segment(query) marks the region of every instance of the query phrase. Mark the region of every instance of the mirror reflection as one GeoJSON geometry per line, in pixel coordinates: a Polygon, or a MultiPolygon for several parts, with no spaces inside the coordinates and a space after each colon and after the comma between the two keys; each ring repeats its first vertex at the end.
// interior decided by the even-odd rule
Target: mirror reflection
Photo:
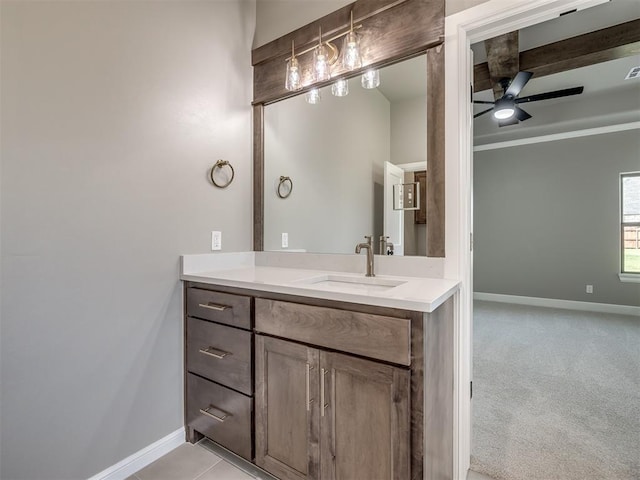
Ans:
{"type": "Polygon", "coordinates": [[[267,106],[264,112],[264,250],[352,254],[365,235],[373,235],[374,252],[378,254],[409,255],[426,255],[426,170],[427,166],[426,59],[424,55],[379,70],[380,82],[378,88],[364,88],[361,76],[350,78],[346,85],[337,82],[315,92],[296,96],[267,106]],[[420,203],[416,210],[394,210],[393,185],[418,183],[420,203]],[[282,177],[290,179],[291,185],[290,194],[282,199],[282,177]]]}

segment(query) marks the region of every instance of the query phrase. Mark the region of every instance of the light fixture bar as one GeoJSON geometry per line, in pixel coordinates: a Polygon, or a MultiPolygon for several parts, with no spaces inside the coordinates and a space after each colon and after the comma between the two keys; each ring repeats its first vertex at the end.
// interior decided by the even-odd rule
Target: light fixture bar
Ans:
{"type": "MultiPolygon", "coordinates": [[[[345,36],[352,31],[350,28],[344,32],[336,35],[326,40],[323,40],[322,43],[325,44],[333,42],[333,41],[345,36]]],[[[313,46],[306,49],[295,54],[295,56],[300,56],[312,51],[318,46],[318,42],[320,38],[313,40],[313,46]]],[[[358,25],[354,25],[353,30],[362,28],[362,24],[358,25]]],[[[291,59],[293,57],[286,57],[285,62],[291,59]]]]}
{"type": "MultiPolygon", "coordinates": [[[[396,0],[390,3],[389,3],[384,6],[374,10],[363,16],[357,19],[357,22],[363,22],[379,14],[397,6],[397,5],[401,4],[407,0],[396,0]]],[[[345,32],[337,35],[328,39],[326,42],[331,42],[346,35],[350,31],[348,30],[345,32]]],[[[311,47],[299,53],[298,55],[302,55],[311,51],[315,48],[315,40],[313,40],[314,46],[311,47]]],[[[352,26],[354,30],[362,28],[362,24],[352,26]]],[[[591,0],[594,2],[598,2],[603,3],[609,0],[591,0]]]]}

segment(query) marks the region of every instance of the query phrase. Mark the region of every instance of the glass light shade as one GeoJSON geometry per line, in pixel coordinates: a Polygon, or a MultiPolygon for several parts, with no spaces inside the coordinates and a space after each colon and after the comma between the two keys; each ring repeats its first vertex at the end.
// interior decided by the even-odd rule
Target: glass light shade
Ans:
{"type": "Polygon", "coordinates": [[[345,96],[348,95],[349,91],[348,86],[348,81],[345,79],[339,79],[332,85],[331,90],[333,95],[339,97],[345,96]]]}
{"type": "Polygon", "coordinates": [[[349,70],[353,70],[361,67],[362,65],[359,46],[359,38],[355,32],[351,31],[345,36],[343,46],[343,54],[342,61],[343,67],[349,70]]]}
{"type": "Polygon", "coordinates": [[[306,101],[310,104],[316,104],[320,103],[321,99],[321,97],[319,89],[315,88],[306,93],[306,101]]]}
{"type": "Polygon", "coordinates": [[[314,50],[313,59],[314,57],[314,65],[315,81],[325,81],[330,79],[330,68],[328,62],[328,54],[326,46],[321,44],[317,46],[314,50]]]}
{"type": "Polygon", "coordinates": [[[495,107],[493,115],[497,119],[504,120],[512,117],[515,113],[515,107],[513,101],[506,99],[500,99],[495,103],[495,107]]]}
{"type": "Polygon", "coordinates": [[[370,89],[377,88],[380,84],[379,70],[369,70],[362,75],[361,79],[362,87],[366,89],[370,89]]]}
{"type": "Polygon", "coordinates": [[[296,57],[292,57],[291,59],[287,61],[286,68],[285,89],[289,91],[294,91],[302,89],[300,66],[296,57]]]}
{"type": "Polygon", "coordinates": [[[301,82],[304,87],[311,85],[315,82],[315,72],[313,66],[309,64],[305,64],[301,69],[302,74],[301,75],[301,82]]]}

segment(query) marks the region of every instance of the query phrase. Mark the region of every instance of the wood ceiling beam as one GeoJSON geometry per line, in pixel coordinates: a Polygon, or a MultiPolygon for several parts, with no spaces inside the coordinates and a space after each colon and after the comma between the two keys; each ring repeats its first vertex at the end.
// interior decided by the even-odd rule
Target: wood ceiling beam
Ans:
{"type": "MultiPolygon", "coordinates": [[[[519,70],[533,72],[535,78],[626,57],[640,53],[640,18],[618,25],[574,37],[519,53],[519,70]]],[[[484,91],[493,87],[488,62],[474,66],[474,92],[484,91]]]]}
{"type": "Polygon", "coordinates": [[[489,39],[484,42],[487,55],[487,64],[491,85],[493,88],[494,96],[496,100],[502,97],[504,93],[500,83],[503,78],[513,79],[519,70],[519,32],[515,31],[489,39]]]}

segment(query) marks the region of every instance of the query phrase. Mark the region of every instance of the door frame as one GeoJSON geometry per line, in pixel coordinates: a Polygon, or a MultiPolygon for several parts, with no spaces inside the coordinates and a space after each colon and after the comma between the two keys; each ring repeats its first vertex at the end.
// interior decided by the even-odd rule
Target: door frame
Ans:
{"type": "Polygon", "coordinates": [[[472,253],[471,249],[472,219],[473,151],[471,85],[473,72],[470,66],[470,44],[555,18],[561,13],[574,9],[583,9],[609,1],[607,0],[490,0],[445,18],[445,193],[445,250],[444,277],[460,280],[460,289],[456,297],[456,308],[454,330],[454,479],[465,480],[470,463],[471,445],[471,408],[470,387],[472,363],[472,253]]]}
{"type": "MultiPolygon", "coordinates": [[[[394,255],[404,255],[405,239],[404,210],[393,210],[394,198],[394,191],[393,187],[394,183],[389,182],[389,176],[394,175],[400,175],[400,183],[405,184],[404,178],[405,170],[399,165],[394,164],[389,161],[384,161],[383,208],[383,228],[382,235],[389,236],[391,241],[394,245],[394,255]],[[392,222],[399,223],[398,228],[398,237],[394,238],[390,231],[392,222]],[[396,212],[394,216],[392,212],[396,212]]],[[[380,256],[385,253],[379,252],[380,256]]],[[[373,242],[377,241],[374,237],[373,242]]]]}

